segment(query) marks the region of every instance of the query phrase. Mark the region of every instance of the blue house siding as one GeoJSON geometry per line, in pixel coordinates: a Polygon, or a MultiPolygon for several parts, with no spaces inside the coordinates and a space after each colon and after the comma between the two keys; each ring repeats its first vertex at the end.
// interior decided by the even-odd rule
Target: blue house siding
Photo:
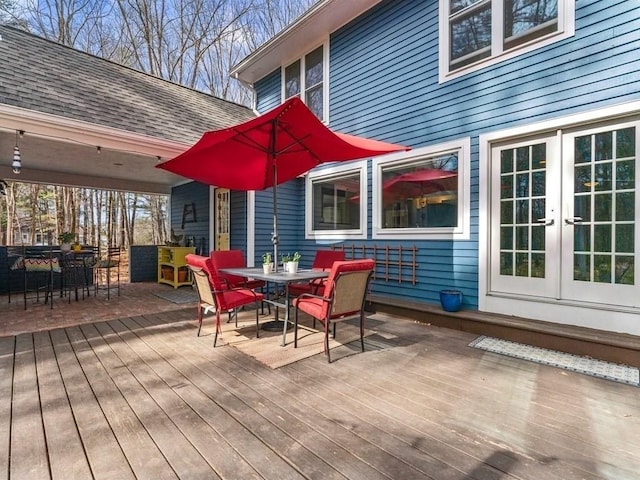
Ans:
{"type": "Polygon", "coordinates": [[[265,112],[277,106],[281,103],[281,73],[279,68],[255,84],[255,91],[257,92],[256,103],[256,109],[260,112],[265,112]]]}
{"type": "MultiPolygon", "coordinates": [[[[304,238],[304,179],[295,179],[278,186],[277,194],[278,212],[278,229],[279,239],[278,250],[279,256],[301,250],[300,245],[304,238]]],[[[262,253],[273,251],[273,245],[271,241],[271,233],[273,229],[273,188],[256,192],[255,211],[255,244],[256,264],[260,264],[262,253]]]]}
{"type": "Polygon", "coordinates": [[[209,186],[196,182],[191,182],[172,189],[171,200],[171,224],[174,230],[177,235],[184,235],[182,242],[192,236],[195,240],[195,246],[204,252],[208,252],[210,248],[209,241],[209,186]],[[195,209],[195,216],[188,214],[185,218],[184,228],[182,228],[185,207],[190,208],[192,205],[195,209]]]}
{"type": "MultiPolygon", "coordinates": [[[[372,240],[371,161],[369,165],[369,240],[349,242],[345,245],[417,246],[417,285],[378,280],[372,285],[375,293],[436,303],[440,288],[456,288],[463,291],[465,306],[478,306],[479,241],[479,134],[530,124],[640,99],[640,18],[636,1],[607,2],[576,0],[575,35],[565,39],[439,84],[439,32],[437,0],[385,0],[330,36],[329,115],[331,128],[338,131],[409,145],[416,148],[464,138],[471,138],[470,181],[470,234],[468,240],[430,240],[418,237],[400,241],[372,240]]],[[[276,70],[256,84],[257,109],[265,112],[280,102],[280,71],[276,70]]],[[[304,239],[304,211],[299,207],[298,227],[300,234],[298,249],[310,261],[319,243],[304,239]]],[[[282,205],[280,218],[285,220],[287,207],[282,205]]],[[[281,223],[280,235],[283,242],[285,229],[281,223]]],[[[299,201],[305,198],[301,188],[299,201]]]]}

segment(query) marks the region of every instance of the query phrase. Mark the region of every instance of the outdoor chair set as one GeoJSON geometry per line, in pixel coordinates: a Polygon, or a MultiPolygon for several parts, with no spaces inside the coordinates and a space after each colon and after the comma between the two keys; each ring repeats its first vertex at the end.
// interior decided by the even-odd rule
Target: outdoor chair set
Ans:
{"type": "MultiPolygon", "coordinates": [[[[21,288],[13,290],[22,293],[25,311],[29,300],[35,300],[36,304],[43,297],[45,304],[49,304],[53,309],[54,297],[54,290],[58,290],[60,298],[67,297],[69,303],[73,294],[77,301],[81,293],[83,299],[89,295],[92,285],[96,296],[99,288],[105,288],[109,299],[111,288],[117,288],[120,295],[120,268],[119,247],[109,248],[106,254],[101,257],[98,247],[88,247],[77,250],[65,250],[50,248],[28,247],[13,247],[8,250],[8,278],[21,288]],[[112,270],[116,272],[116,283],[110,280],[110,274],[112,270]]],[[[8,289],[8,301],[11,302],[12,284],[8,289]]]]}
{"type": "MultiPolygon", "coordinates": [[[[314,261],[314,269],[327,271],[323,278],[297,284],[294,290],[289,290],[289,295],[294,297],[291,304],[295,308],[294,327],[294,348],[298,347],[298,312],[301,311],[311,316],[314,328],[316,319],[324,326],[324,351],[330,363],[329,340],[330,330],[335,339],[337,322],[355,318],[359,319],[361,347],[364,352],[364,340],[365,300],[375,263],[370,259],[344,261],[344,252],[329,252],[318,255],[320,261],[314,261]]],[[[198,309],[198,337],[201,332],[204,314],[215,313],[216,319],[214,347],[221,332],[221,313],[229,313],[229,321],[235,317],[237,327],[237,311],[248,304],[255,307],[256,337],[260,334],[258,307],[263,301],[270,301],[263,293],[254,291],[255,288],[263,288],[269,279],[268,275],[264,276],[265,280],[253,280],[237,275],[231,275],[223,270],[230,267],[228,262],[215,262],[219,252],[213,252],[209,257],[192,254],[186,256],[187,265],[193,273],[194,285],[199,296],[198,309]]],[[[244,266],[244,259],[241,253],[228,254],[241,259],[244,266]]],[[[254,274],[260,273],[244,268],[254,274]]],[[[235,265],[236,271],[242,269],[235,265]]],[[[289,297],[286,304],[288,311],[289,297]]]]}

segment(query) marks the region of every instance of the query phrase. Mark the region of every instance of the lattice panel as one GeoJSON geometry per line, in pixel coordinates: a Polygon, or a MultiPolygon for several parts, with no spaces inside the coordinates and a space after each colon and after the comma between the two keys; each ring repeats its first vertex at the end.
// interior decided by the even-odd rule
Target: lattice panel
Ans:
{"type": "Polygon", "coordinates": [[[355,245],[356,244],[347,245],[344,244],[331,246],[335,250],[341,250],[345,252],[345,258],[350,259],[371,258],[375,260],[376,264],[373,280],[396,281],[399,283],[410,283],[414,285],[417,283],[417,256],[418,248],[414,246],[410,247],[404,246],[355,245]]]}

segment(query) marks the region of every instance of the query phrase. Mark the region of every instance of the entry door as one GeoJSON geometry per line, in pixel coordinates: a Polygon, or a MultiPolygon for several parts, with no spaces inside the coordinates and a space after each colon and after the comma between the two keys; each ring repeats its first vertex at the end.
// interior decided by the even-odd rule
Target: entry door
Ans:
{"type": "Polygon", "coordinates": [[[214,203],[215,219],[215,250],[228,250],[230,247],[230,240],[229,236],[230,228],[230,206],[229,202],[230,196],[230,189],[216,188],[215,191],[214,203]]]}
{"type": "Polygon", "coordinates": [[[566,160],[563,172],[563,189],[565,193],[564,210],[562,225],[562,297],[567,299],[637,307],[639,303],[636,285],[636,240],[639,236],[636,215],[639,210],[637,188],[637,163],[638,131],[637,122],[589,130],[578,131],[565,134],[563,140],[563,156],[566,160]]]}
{"type": "Polygon", "coordinates": [[[549,136],[513,143],[494,146],[492,150],[491,249],[491,269],[490,287],[491,291],[547,297],[557,296],[559,268],[557,259],[559,247],[559,179],[556,171],[559,164],[556,136],[549,136]]]}
{"type": "Polygon", "coordinates": [[[636,220],[636,212],[640,212],[638,186],[637,148],[640,143],[640,125],[637,121],[565,132],[554,136],[496,145],[492,148],[491,169],[491,187],[490,292],[624,306],[639,306],[640,297],[636,283],[638,265],[636,247],[640,232],[636,220]]]}

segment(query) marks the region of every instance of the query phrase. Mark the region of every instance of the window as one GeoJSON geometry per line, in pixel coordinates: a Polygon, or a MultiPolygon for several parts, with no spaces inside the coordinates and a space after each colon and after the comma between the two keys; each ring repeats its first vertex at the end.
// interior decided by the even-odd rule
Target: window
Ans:
{"type": "Polygon", "coordinates": [[[359,162],[355,167],[351,163],[347,166],[322,169],[316,172],[311,172],[307,178],[306,197],[307,212],[306,217],[306,226],[307,238],[366,238],[366,162],[359,162]]]}
{"type": "Polygon", "coordinates": [[[391,155],[379,160],[374,159],[374,238],[405,238],[411,236],[427,235],[431,238],[450,238],[468,235],[469,226],[468,184],[469,140],[422,148],[408,152],[391,155]]]}
{"type": "Polygon", "coordinates": [[[326,87],[328,83],[326,80],[327,73],[325,57],[326,50],[324,44],[301,58],[284,67],[283,82],[283,100],[296,96],[302,99],[314,114],[321,120],[326,121],[326,87]]]}
{"type": "Polygon", "coordinates": [[[574,29],[574,0],[440,0],[440,80],[445,80],[511,57],[573,35],[574,29]]]}

